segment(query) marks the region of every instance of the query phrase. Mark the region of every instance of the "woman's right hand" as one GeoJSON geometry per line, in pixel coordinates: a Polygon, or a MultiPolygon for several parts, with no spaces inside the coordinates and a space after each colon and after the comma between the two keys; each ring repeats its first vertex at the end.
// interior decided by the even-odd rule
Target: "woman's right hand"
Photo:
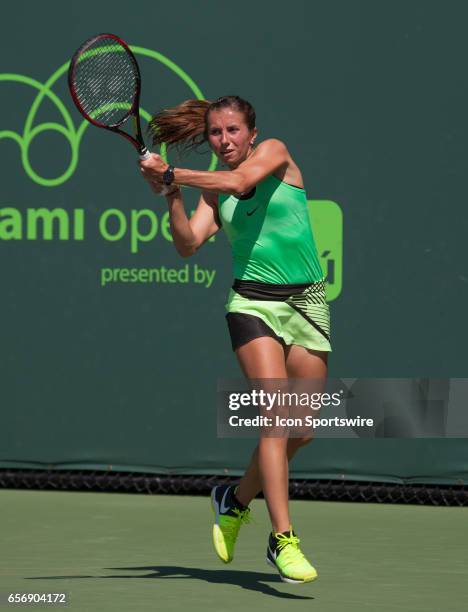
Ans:
{"type": "Polygon", "coordinates": [[[164,195],[164,192],[167,191],[167,186],[153,178],[149,178],[145,177],[152,191],[158,195],[164,195]]]}
{"type": "Polygon", "coordinates": [[[171,185],[170,187],[159,181],[153,178],[146,176],[144,178],[148,183],[155,194],[162,196],[169,195],[173,196],[180,193],[179,187],[175,185],[171,185]]]}
{"type": "Polygon", "coordinates": [[[138,164],[140,168],[142,177],[146,180],[149,185],[154,193],[158,195],[163,195],[166,190],[167,192],[166,186],[160,181],[155,178],[154,174],[147,169],[141,165],[139,160],[138,164]]]}

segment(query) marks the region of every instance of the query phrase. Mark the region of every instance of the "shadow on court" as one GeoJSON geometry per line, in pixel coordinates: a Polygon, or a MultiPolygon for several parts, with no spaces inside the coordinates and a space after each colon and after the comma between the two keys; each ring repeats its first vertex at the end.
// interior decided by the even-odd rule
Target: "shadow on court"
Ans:
{"type": "Polygon", "coordinates": [[[305,600],[316,599],[311,596],[296,595],[279,591],[265,583],[274,581],[280,583],[280,578],[270,573],[229,570],[210,570],[191,567],[171,566],[145,566],[143,567],[132,567],[104,568],[109,570],[130,571],[149,571],[149,574],[141,575],[118,575],[96,576],[85,575],[67,576],[45,576],[27,577],[26,580],[63,579],[145,579],[149,578],[174,580],[185,579],[193,579],[203,581],[212,584],[221,584],[236,585],[245,589],[284,599],[305,600]]]}

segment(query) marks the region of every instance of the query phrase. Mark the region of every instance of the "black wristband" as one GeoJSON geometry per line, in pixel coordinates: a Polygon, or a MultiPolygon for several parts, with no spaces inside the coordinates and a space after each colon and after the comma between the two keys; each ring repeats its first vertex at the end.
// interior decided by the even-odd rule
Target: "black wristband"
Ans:
{"type": "Polygon", "coordinates": [[[168,186],[172,184],[174,180],[174,166],[169,165],[168,167],[163,174],[163,183],[168,186]]]}

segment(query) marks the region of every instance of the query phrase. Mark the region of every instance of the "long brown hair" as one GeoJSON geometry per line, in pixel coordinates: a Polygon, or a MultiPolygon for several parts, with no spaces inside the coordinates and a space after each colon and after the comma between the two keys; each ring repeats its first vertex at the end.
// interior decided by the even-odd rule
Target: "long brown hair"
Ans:
{"type": "Polygon", "coordinates": [[[256,117],[255,111],[249,102],[237,96],[223,96],[214,101],[202,100],[187,100],[173,108],[163,110],[155,114],[149,123],[148,130],[152,137],[153,145],[160,145],[164,143],[168,146],[176,145],[185,150],[196,148],[208,140],[207,130],[208,126],[208,116],[210,111],[228,108],[242,113],[248,129],[252,131],[255,127],[256,117]]]}

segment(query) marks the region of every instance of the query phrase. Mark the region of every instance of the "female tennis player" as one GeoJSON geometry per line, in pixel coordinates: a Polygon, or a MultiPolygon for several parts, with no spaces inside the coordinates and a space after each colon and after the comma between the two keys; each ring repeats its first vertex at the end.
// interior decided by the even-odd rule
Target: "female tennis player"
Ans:
{"type": "MultiPolygon", "coordinates": [[[[311,229],[302,175],[284,143],[276,139],[268,139],[256,145],[255,112],[250,103],[236,96],[224,96],[213,102],[190,100],[155,115],[150,124],[154,144],[181,145],[190,149],[206,141],[227,170],[215,171],[199,171],[169,166],[158,154],[140,163],[142,174],[157,194],[166,187],[173,241],[178,252],[183,258],[192,255],[219,229],[224,228],[232,248],[235,281],[228,300],[226,316],[233,349],[246,377],[250,379],[326,379],[327,355],[331,349],[329,339],[329,311],[325,301],[324,280],[311,229]],[[180,185],[201,189],[198,207],[190,220],[185,211],[180,185]]],[[[216,486],[212,492],[212,503],[215,516],[213,539],[216,552],[223,562],[228,563],[233,560],[234,548],[241,524],[249,521],[249,503],[262,489],[273,526],[267,546],[267,561],[278,570],[282,580],[292,583],[311,582],[318,574],[299,548],[299,540],[292,528],[288,508],[288,462],[299,448],[311,440],[310,434],[299,438],[261,436],[247,469],[238,486],[216,486]]]]}

